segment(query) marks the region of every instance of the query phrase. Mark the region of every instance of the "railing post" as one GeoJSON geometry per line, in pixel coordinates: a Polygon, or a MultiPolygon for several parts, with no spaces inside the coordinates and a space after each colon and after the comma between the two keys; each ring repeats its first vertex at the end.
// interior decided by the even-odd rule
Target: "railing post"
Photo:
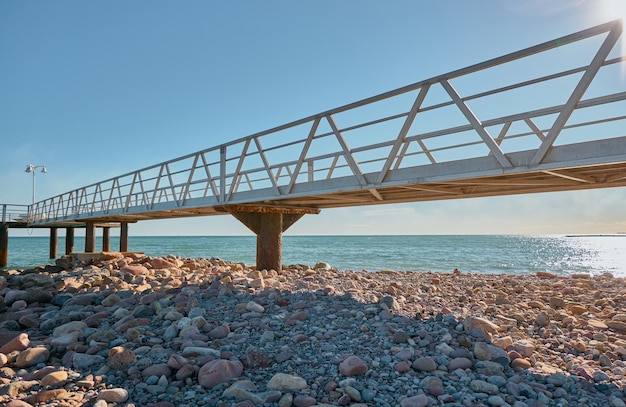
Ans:
{"type": "Polygon", "coordinates": [[[220,175],[219,173],[220,181],[220,194],[218,202],[223,203],[225,202],[226,190],[226,146],[222,146],[220,149],[220,175]]]}

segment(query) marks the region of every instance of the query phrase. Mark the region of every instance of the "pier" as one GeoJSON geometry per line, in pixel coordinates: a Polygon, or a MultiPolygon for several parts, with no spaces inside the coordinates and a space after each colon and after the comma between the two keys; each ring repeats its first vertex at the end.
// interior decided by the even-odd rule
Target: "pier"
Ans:
{"type": "Polygon", "coordinates": [[[609,57],[622,34],[622,22],[617,20],[460,69],[226,143],[73,190],[30,205],[23,223],[2,221],[4,243],[7,227],[50,227],[52,248],[53,228],[85,227],[87,235],[85,253],[94,251],[95,227],[121,226],[121,251],[127,251],[127,223],[155,219],[231,214],[257,235],[257,269],[281,269],[282,233],[303,216],[331,208],[454,199],[626,186],[626,88],[592,85],[625,70],[626,56],[609,57]],[[537,55],[571,46],[592,38],[597,42],[584,63],[558,68],[540,66],[530,72],[513,67],[525,77],[494,86],[487,79],[537,55]],[[520,91],[530,95],[522,105],[516,96],[520,91]]]}
{"type": "Polygon", "coordinates": [[[128,222],[120,222],[119,224],[111,223],[79,222],[69,221],[59,222],[43,225],[31,225],[28,221],[28,205],[6,204],[1,204],[0,231],[0,267],[5,267],[8,263],[9,245],[9,229],[49,229],[49,258],[56,258],[58,253],[58,229],[65,229],[65,256],[74,253],[74,241],[75,229],[85,229],[85,252],[92,253],[95,251],[96,236],[96,229],[102,229],[102,251],[109,252],[111,248],[110,241],[110,228],[120,228],[120,244],[119,251],[124,252],[128,251],[128,222]]]}

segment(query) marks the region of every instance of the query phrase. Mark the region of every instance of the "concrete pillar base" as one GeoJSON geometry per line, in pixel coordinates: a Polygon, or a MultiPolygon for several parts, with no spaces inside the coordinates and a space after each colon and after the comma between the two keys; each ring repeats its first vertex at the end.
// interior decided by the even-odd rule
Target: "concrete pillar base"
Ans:
{"type": "Polygon", "coordinates": [[[306,214],[315,214],[319,213],[319,209],[312,209],[264,207],[257,207],[237,206],[222,207],[219,209],[232,215],[257,235],[256,266],[258,270],[268,270],[273,269],[277,271],[281,270],[282,266],[282,233],[306,214]]]}

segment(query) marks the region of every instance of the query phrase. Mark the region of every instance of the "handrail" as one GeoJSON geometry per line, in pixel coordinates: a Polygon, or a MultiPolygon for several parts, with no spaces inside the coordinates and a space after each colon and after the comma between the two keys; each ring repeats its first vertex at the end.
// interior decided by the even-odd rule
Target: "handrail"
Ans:
{"type": "Polygon", "coordinates": [[[29,205],[13,204],[0,204],[1,212],[0,223],[23,222],[27,222],[28,215],[29,205]]]}
{"type": "Polygon", "coordinates": [[[607,58],[622,33],[622,21],[617,20],[464,68],[460,69],[222,144],[70,191],[36,203],[30,209],[32,223],[43,223],[58,220],[95,218],[109,215],[193,207],[248,203],[270,198],[279,199],[294,193],[304,184],[336,180],[343,177],[353,177],[355,188],[371,189],[385,186],[392,171],[417,165],[434,165],[457,160],[492,155],[504,170],[516,166],[508,158],[510,154],[531,148],[536,152],[532,165],[539,166],[547,153],[556,143],[565,144],[577,142],[578,138],[567,133],[580,128],[592,129],[612,123],[625,121],[625,116],[615,113],[626,99],[626,91],[583,97],[595,78],[615,66],[624,67],[626,56],[607,58]],[[475,91],[465,95],[456,88],[460,79],[492,69],[496,69],[606,33],[606,35],[588,63],[520,80],[506,85],[475,91]],[[534,95],[532,108],[497,113],[505,104],[497,105],[493,113],[475,113],[492,98],[514,99],[515,92],[530,92],[534,95]],[[559,104],[546,104],[544,95],[559,94],[565,97],[559,104]],[[371,117],[358,109],[378,107],[382,115],[371,117]],[[563,82],[575,89],[563,93],[563,82]],[[605,109],[598,113],[594,108],[600,106],[605,109]],[[350,115],[356,115],[356,122],[350,120],[350,115]]]}

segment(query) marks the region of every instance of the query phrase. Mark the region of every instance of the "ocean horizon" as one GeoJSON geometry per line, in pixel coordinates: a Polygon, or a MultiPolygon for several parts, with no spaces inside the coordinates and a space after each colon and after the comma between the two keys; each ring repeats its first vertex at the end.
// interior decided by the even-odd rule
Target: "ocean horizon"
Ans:
{"type": "MultiPolygon", "coordinates": [[[[512,235],[283,235],[283,265],[303,264],[312,266],[319,262],[325,262],[340,270],[360,270],[375,271],[384,270],[449,272],[457,268],[464,272],[494,274],[528,274],[545,271],[561,275],[584,273],[595,275],[606,273],[626,277],[626,234],[605,235],[546,235],[536,236],[512,235]]],[[[142,252],[149,256],[158,257],[170,255],[195,258],[215,258],[254,265],[256,253],[256,236],[129,236],[129,251],[142,252]]],[[[47,264],[54,264],[54,259],[48,259],[49,241],[48,236],[10,236],[9,241],[9,251],[7,269],[25,269],[47,264]]],[[[84,236],[76,236],[74,242],[75,252],[82,252],[84,247],[84,236]]],[[[65,236],[59,236],[57,258],[64,254],[65,236]]],[[[112,252],[119,249],[119,237],[112,236],[110,246],[112,252]]],[[[99,235],[96,239],[96,251],[101,251],[103,239],[99,235]]]]}

